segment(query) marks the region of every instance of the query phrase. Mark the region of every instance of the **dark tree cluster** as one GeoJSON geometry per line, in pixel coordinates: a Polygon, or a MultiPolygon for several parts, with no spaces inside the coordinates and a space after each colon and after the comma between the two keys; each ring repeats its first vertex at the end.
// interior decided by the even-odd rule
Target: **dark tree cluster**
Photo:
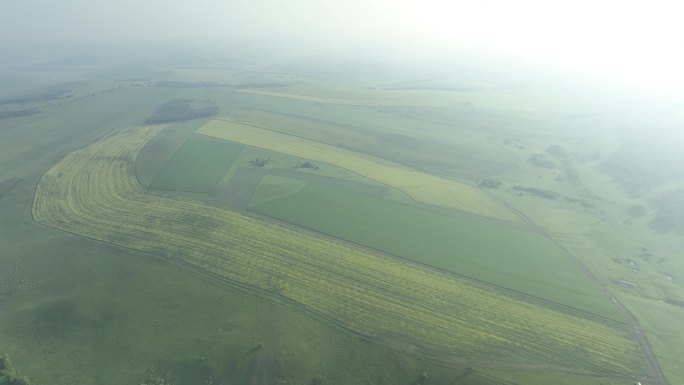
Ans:
{"type": "Polygon", "coordinates": [[[502,182],[500,180],[492,178],[484,178],[486,179],[482,179],[479,183],[479,186],[484,187],[486,188],[497,189],[501,186],[502,182]]]}
{"type": "Polygon", "coordinates": [[[638,204],[636,205],[632,205],[626,208],[624,212],[627,215],[634,218],[638,218],[642,217],[647,214],[646,209],[643,205],[638,204]]]}
{"type": "Polygon", "coordinates": [[[568,156],[568,152],[561,146],[556,144],[548,147],[546,150],[547,153],[559,159],[566,159],[568,156]]]}
{"type": "Polygon", "coordinates": [[[49,91],[44,93],[28,95],[24,96],[0,99],[0,105],[11,104],[30,103],[28,102],[47,101],[57,99],[64,99],[74,97],[70,90],[64,89],[59,89],[61,90],[49,91]]]}
{"type": "Polygon", "coordinates": [[[151,87],[164,88],[211,88],[224,86],[220,83],[216,82],[193,82],[171,81],[154,81],[147,84],[147,86],[151,87]]]}
{"type": "Polygon", "coordinates": [[[587,209],[591,209],[595,207],[595,205],[589,201],[584,199],[574,198],[569,197],[565,196],[565,201],[571,203],[576,203],[580,205],[584,208],[587,209]]]}
{"type": "Polygon", "coordinates": [[[29,385],[28,380],[24,377],[19,377],[15,372],[11,366],[9,360],[5,357],[0,357],[0,384],[15,385],[29,385]]]}
{"type": "Polygon", "coordinates": [[[651,201],[657,210],[656,215],[649,225],[654,231],[661,234],[672,232],[679,235],[684,235],[684,189],[678,189],[659,195],[651,201]]]}
{"type": "Polygon", "coordinates": [[[15,118],[20,117],[27,116],[40,113],[39,109],[33,108],[29,108],[31,109],[14,110],[6,111],[0,111],[0,120],[15,118]]]}
{"type": "Polygon", "coordinates": [[[252,88],[272,88],[285,87],[289,85],[288,83],[264,82],[266,83],[245,83],[239,84],[235,87],[239,89],[252,88]]]}
{"type": "Polygon", "coordinates": [[[533,154],[528,160],[528,162],[537,167],[549,169],[551,169],[555,167],[555,162],[554,162],[543,155],[541,154],[533,154]]]}
{"type": "Polygon", "coordinates": [[[318,170],[319,168],[315,163],[308,161],[304,161],[306,162],[297,163],[295,167],[295,168],[299,169],[300,168],[305,168],[314,170],[318,170]]]}
{"type": "Polygon", "coordinates": [[[525,192],[531,195],[546,199],[552,200],[556,200],[561,195],[554,191],[536,188],[519,186],[514,186],[513,189],[517,191],[525,192]]]}
{"type": "Polygon", "coordinates": [[[270,159],[271,158],[259,159],[261,158],[256,158],[249,161],[250,164],[258,167],[262,167],[272,162],[270,159]]]}
{"type": "Polygon", "coordinates": [[[658,135],[654,134],[648,136],[628,137],[622,139],[622,145],[611,155],[598,164],[598,170],[611,177],[628,193],[636,197],[645,194],[664,183],[668,183],[684,180],[684,167],[680,167],[684,162],[684,152],[682,148],[684,141],[670,138],[669,135],[658,135]]]}
{"type": "Polygon", "coordinates": [[[220,110],[217,106],[213,106],[196,109],[189,104],[193,101],[189,99],[177,99],[165,103],[158,107],[154,115],[145,120],[145,124],[156,124],[183,121],[214,116],[218,114],[220,110]]]}

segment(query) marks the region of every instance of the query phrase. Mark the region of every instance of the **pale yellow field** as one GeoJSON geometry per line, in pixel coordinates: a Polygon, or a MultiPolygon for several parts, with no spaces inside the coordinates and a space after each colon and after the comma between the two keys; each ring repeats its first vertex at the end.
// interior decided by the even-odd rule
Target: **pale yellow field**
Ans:
{"type": "Polygon", "coordinates": [[[335,165],[398,189],[420,202],[433,205],[456,209],[484,216],[505,220],[516,221],[517,217],[509,210],[476,188],[459,182],[424,173],[378,158],[354,152],[304,138],[226,120],[212,120],[197,130],[198,133],[311,160],[335,165]]]}
{"type": "Polygon", "coordinates": [[[147,126],[122,130],[66,157],[44,175],[36,189],[33,211],[35,221],[63,230],[134,249],[150,252],[180,261],[193,268],[288,301],[354,332],[390,341],[406,337],[405,341],[417,341],[419,350],[436,357],[482,366],[535,368],[622,377],[642,373],[643,365],[636,346],[625,331],[608,325],[509,297],[503,294],[461,282],[453,277],[327,238],[303,232],[179,196],[144,190],[135,178],[134,162],[141,149],[162,127],[147,126]]]}

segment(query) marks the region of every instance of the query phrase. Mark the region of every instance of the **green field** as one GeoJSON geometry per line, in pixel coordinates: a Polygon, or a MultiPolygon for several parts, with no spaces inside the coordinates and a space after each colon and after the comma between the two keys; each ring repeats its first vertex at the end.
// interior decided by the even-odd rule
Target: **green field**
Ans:
{"type": "Polygon", "coordinates": [[[52,168],[42,177],[37,189],[32,214],[39,223],[131,249],[154,253],[197,272],[270,296],[367,338],[395,346],[410,346],[412,350],[441,361],[467,362],[479,368],[522,366],[540,363],[554,370],[586,373],[609,379],[642,369],[638,350],[625,328],[585,318],[551,307],[509,296],[479,285],[474,285],[451,276],[374,252],[228,210],[184,196],[175,196],[142,189],[133,172],[136,153],[163,128],[147,126],[126,129],[70,154],[52,168]]]}
{"type": "Polygon", "coordinates": [[[658,107],[649,115],[639,115],[638,106],[604,101],[555,85],[502,88],[487,76],[470,81],[483,83],[478,90],[421,89],[414,84],[440,84],[443,79],[406,79],[391,73],[320,75],[317,68],[310,72],[231,63],[223,67],[123,64],[121,68],[33,67],[0,68],[0,79],[9,81],[2,97],[49,94],[55,89],[69,89],[72,97],[1,105],[0,111],[39,110],[35,115],[0,119],[0,356],[10,356],[15,375],[27,377],[31,385],[150,384],[159,375],[169,385],[272,385],[417,384],[422,372],[430,374],[428,384],[486,385],[582,385],[667,384],[656,375],[661,366],[670,385],[684,382],[682,323],[684,296],[684,240],[675,232],[653,232],[652,221],[663,213],[658,199],[682,187],[681,179],[658,185],[670,165],[679,174],[676,140],[661,157],[653,140],[624,135],[619,121],[653,128],[669,120],[658,107]],[[221,111],[217,118],[174,122],[164,126],[140,126],[160,105],[176,99],[193,100],[194,106],[216,105],[221,111]],[[153,84],[187,84],[218,81],[220,87],[158,87],[153,84]],[[620,155],[657,156],[635,168],[620,155]],[[497,188],[482,188],[483,177],[499,181],[497,188]],[[549,168],[529,161],[535,156],[551,160],[549,168]],[[645,190],[636,197],[625,181],[645,190]],[[319,168],[296,168],[309,160],[319,168]],[[650,345],[658,362],[649,361],[650,345]],[[653,170],[645,185],[639,179],[653,170]],[[551,191],[547,200],[536,192],[551,191]]]}
{"type": "Polygon", "coordinates": [[[287,194],[286,182],[276,183],[263,183],[256,193],[257,198],[250,207],[256,212],[421,263],[504,288],[615,320],[624,320],[617,309],[587,278],[583,273],[559,248],[542,236],[520,226],[465,214],[442,212],[399,203],[337,187],[318,183],[310,183],[287,194]],[[270,194],[276,195],[275,199],[266,199],[270,194]]]}
{"type": "Polygon", "coordinates": [[[243,146],[223,141],[211,141],[199,139],[191,139],[183,143],[180,147],[164,165],[151,183],[150,187],[163,190],[210,193],[243,150],[243,146]]]}
{"type": "Polygon", "coordinates": [[[471,213],[514,222],[520,220],[511,210],[479,189],[469,184],[419,171],[381,158],[351,151],[346,149],[311,140],[306,138],[282,133],[276,128],[262,128],[227,120],[212,120],[195,131],[201,134],[310,160],[340,167],[364,177],[392,187],[412,197],[416,201],[445,208],[452,208],[471,213]]]}
{"type": "MultiPolygon", "coordinates": [[[[389,188],[369,179],[364,182],[347,180],[293,170],[290,164],[295,164],[297,159],[281,154],[265,152],[261,157],[275,159],[263,167],[250,166],[247,160],[260,157],[246,154],[240,157],[241,162],[225,184],[217,192],[217,198],[236,209],[246,209],[251,198],[250,206],[253,211],[359,244],[508,290],[601,317],[623,322],[624,318],[617,309],[570,259],[554,244],[538,233],[522,226],[456,212],[449,213],[400,203],[385,198],[389,188]],[[265,176],[258,188],[257,184],[265,176]]],[[[177,183],[202,184],[189,178],[204,176],[202,170],[215,170],[210,186],[214,186],[232,164],[220,155],[231,154],[220,146],[245,148],[249,154],[257,149],[228,142],[191,139],[183,144],[164,165],[159,175],[174,169],[182,178],[168,180],[177,183]]],[[[326,167],[320,172],[328,173],[326,167]]]]}
{"type": "Polygon", "coordinates": [[[453,118],[463,119],[463,113],[452,116],[439,110],[401,108],[391,110],[392,114],[381,114],[378,110],[328,105],[320,106],[316,109],[304,108],[300,103],[282,111],[267,105],[241,111],[233,117],[238,121],[265,128],[274,128],[295,135],[309,138],[338,147],[350,149],[360,153],[373,154],[388,160],[432,173],[475,181],[482,177],[510,169],[514,164],[515,158],[507,149],[486,139],[485,133],[453,125],[453,118]],[[419,132],[414,131],[416,124],[425,128],[419,132]],[[450,125],[445,130],[444,125],[450,125]]]}
{"type": "MultiPolygon", "coordinates": [[[[12,299],[12,306],[0,313],[0,323],[3,331],[2,350],[11,357],[16,370],[33,384],[140,384],[152,368],[160,375],[168,374],[171,383],[182,385],[204,384],[208,377],[234,385],[248,383],[258,377],[253,365],[262,370],[281,367],[276,373],[296,383],[307,384],[317,375],[346,383],[363,383],[368,377],[377,377],[394,384],[416,376],[425,371],[436,381],[448,382],[460,375],[466,367],[461,364],[448,367],[377,344],[370,343],[291,307],[275,303],[262,296],[189,272],[185,268],[141,254],[78,237],[60,238],[53,232],[44,232],[47,236],[36,242],[31,251],[10,247],[4,262],[13,268],[0,271],[3,294],[12,299]],[[23,281],[7,286],[17,274],[21,274],[23,281]],[[17,271],[13,266],[26,266],[17,271]]],[[[482,378],[485,373],[476,370],[472,379],[482,378]]],[[[508,384],[503,380],[493,380],[493,384],[508,384]]]]}

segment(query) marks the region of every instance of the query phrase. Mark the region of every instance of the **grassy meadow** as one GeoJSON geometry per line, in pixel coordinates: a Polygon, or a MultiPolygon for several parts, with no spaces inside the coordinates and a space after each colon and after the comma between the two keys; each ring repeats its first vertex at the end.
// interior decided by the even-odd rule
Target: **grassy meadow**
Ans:
{"type": "MultiPolygon", "coordinates": [[[[140,123],[160,103],[181,95],[192,97],[192,92],[144,89],[82,83],[73,89],[82,99],[39,104],[41,115],[1,121],[0,126],[0,237],[4,246],[0,249],[0,356],[10,357],[13,372],[35,384],[139,384],[150,380],[152,371],[165,379],[167,383],[182,385],[205,384],[210,377],[217,382],[236,385],[256,381],[262,370],[284,379],[290,384],[309,384],[315,377],[338,383],[401,382],[426,372],[436,381],[448,382],[463,377],[475,385],[485,381],[504,385],[506,381],[456,363],[446,367],[431,360],[368,341],[294,308],[252,291],[246,291],[159,259],[159,255],[136,252],[46,227],[31,219],[32,193],[42,174],[69,153],[94,141],[117,128],[140,123]]],[[[167,129],[173,132],[185,126],[181,123],[167,129]]],[[[165,147],[173,154],[180,143],[165,147]]],[[[0,376],[0,382],[9,380],[9,376],[0,376]]]]}
{"type": "MultiPolygon", "coordinates": [[[[362,383],[374,379],[390,382],[400,382],[426,372],[437,381],[452,381],[465,371],[465,365],[445,366],[368,341],[309,316],[290,306],[279,304],[264,297],[190,272],[182,266],[173,265],[149,255],[138,253],[73,236],[65,238],[54,232],[47,232],[47,238],[35,243],[32,252],[11,249],[12,257],[3,261],[12,268],[12,275],[5,268],[0,274],[4,282],[21,273],[24,281],[16,284],[9,295],[4,291],[0,321],[3,331],[2,348],[10,357],[15,370],[35,384],[139,384],[148,379],[152,371],[174,384],[186,385],[205,384],[210,377],[216,382],[238,385],[254,381],[260,371],[270,371],[294,384],[308,384],[316,375],[340,383],[362,383]]],[[[469,375],[475,383],[487,373],[477,371],[469,375]]],[[[503,384],[507,382],[494,378],[492,383],[503,384]]]]}
{"type": "Polygon", "coordinates": [[[0,354],[11,359],[13,372],[34,384],[250,384],[315,385],[425,383],[463,385],[630,384],[637,380],[662,385],[656,369],[661,368],[669,384],[683,382],[681,320],[684,295],[683,243],[676,230],[655,232],[652,222],[663,215],[657,199],[682,187],[676,182],[654,185],[640,196],[629,192],[635,182],[619,170],[616,179],[602,171],[641,142],[616,134],[610,103],[554,87],[431,89],[383,74],[363,78],[294,73],[263,67],[128,64],[113,69],[3,69],[0,78],[34,79],[27,89],[12,81],[0,95],[22,99],[21,104],[0,104],[10,118],[0,120],[0,354]],[[219,116],[144,126],[161,104],[184,99],[198,108],[217,106],[219,116]],[[16,110],[39,112],[15,117],[16,110]],[[655,365],[644,344],[652,347],[655,365]],[[54,99],[55,90],[69,91],[54,99]]]}
{"type": "Polygon", "coordinates": [[[473,286],[443,274],[311,234],[296,231],[197,201],[144,191],[134,177],[135,154],[162,128],[157,125],[123,130],[86,148],[73,152],[44,175],[36,191],[33,215],[38,222],[60,229],[129,248],[159,254],[206,275],[261,292],[270,292],[290,303],[358,334],[381,340],[396,334],[416,341],[415,349],[436,359],[461,361],[484,367],[525,365],[530,360],[543,362],[557,370],[571,370],[610,378],[619,377],[640,367],[638,350],[629,338],[626,330],[496,293],[484,287],[473,286]]]}
{"type": "Polygon", "coordinates": [[[353,151],[358,153],[371,154],[390,161],[433,174],[475,183],[480,178],[508,170],[513,166],[515,158],[506,148],[490,141],[487,137],[490,132],[468,129],[473,123],[462,125],[453,123],[452,119],[461,119],[474,113],[471,109],[461,108],[453,115],[445,115],[441,110],[406,108],[381,109],[306,103],[289,101],[285,103],[280,98],[266,98],[274,103],[266,105],[257,102],[251,108],[228,112],[227,119],[263,128],[274,128],[282,132],[353,151]]]}
{"type": "Polygon", "coordinates": [[[512,146],[524,161],[534,154],[543,154],[555,163],[552,168],[540,168],[526,161],[522,163],[520,171],[501,179],[503,184],[495,193],[510,202],[525,213],[564,247],[583,262],[629,309],[641,323],[667,378],[672,383],[677,383],[684,373],[674,358],[681,349],[682,343],[679,337],[682,323],[677,320],[682,308],[677,305],[684,297],[684,287],[681,277],[681,260],[676,256],[684,245],[674,234],[659,234],[652,229],[650,223],[657,214],[643,199],[649,196],[637,197],[631,195],[597,168],[604,159],[595,155],[607,150],[614,151],[620,147],[620,142],[604,133],[596,132],[602,139],[592,139],[593,148],[587,144],[587,136],[561,139],[556,137],[541,138],[537,136],[519,137],[512,146]],[[513,190],[514,185],[523,185],[560,193],[556,199],[550,200],[513,190]],[[546,152],[550,146],[561,146],[564,150],[560,159],[546,152]],[[642,207],[644,212],[637,215],[632,214],[632,207],[642,207]]]}

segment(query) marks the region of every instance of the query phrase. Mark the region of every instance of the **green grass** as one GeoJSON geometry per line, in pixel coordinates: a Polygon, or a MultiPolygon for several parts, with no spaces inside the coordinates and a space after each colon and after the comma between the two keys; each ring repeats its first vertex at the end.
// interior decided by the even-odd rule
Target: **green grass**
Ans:
{"type": "Polygon", "coordinates": [[[285,109],[280,109],[277,103],[248,109],[235,114],[241,121],[258,126],[270,128],[362,153],[371,154],[394,162],[441,175],[472,180],[509,169],[514,159],[507,150],[487,140],[485,133],[451,125],[446,130],[444,124],[453,124],[454,118],[462,118],[462,115],[450,116],[442,110],[399,108],[383,113],[373,110],[350,106],[320,105],[313,109],[300,101],[285,109]],[[432,113],[446,120],[434,122],[424,116],[432,113]]]}
{"type": "Polygon", "coordinates": [[[210,193],[242,151],[243,146],[237,144],[220,141],[193,139],[189,139],[178,149],[164,165],[151,183],[149,187],[165,190],[210,193]]]}
{"type": "Polygon", "coordinates": [[[262,179],[252,197],[250,205],[258,205],[289,196],[295,193],[305,187],[307,183],[298,179],[284,177],[272,175],[267,175],[262,179]]]}
{"type": "Polygon", "coordinates": [[[512,290],[616,320],[622,320],[617,310],[574,264],[552,243],[540,235],[518,226],[465,214],[449,214],[398,203],[340,188],[318,183],[312,183],[292,194],[269,200],[262,199],[279,188],[274,179],[270,179],[258,189],[251,209],[259,213],[405,258],[512,290]]]}
{"type": "MultiPolygon", "coordinates": [[[[572,368],[610,377],[624,373],[642,372],[639,356],[625,329],[514,298],[478,285],[470,285],[447,275],[323,237],[218,208],[214,205],[195,201],[190,197],[144,190],[136,183],[133,167],[135,155],[161,127],[142,127],[123,130],[66,157],[43,176],[37,189],[32,213],[39,223],[107,242],[168,257],[198,272],[210,272],[216,276],[296,304],[349,330],[393,344],[416,344],[420,352],[435,357],[466,357],[473,366],[546,364],[555,369],[572,368]]],[[[57,329],[60,335],[69,334],[68,320],[79,320],[78,308],[60,300],[49,309],[60,308],[57,329]]]]}
{"type": "Polygon", "coordinates": [[[389,162],[383,159],[347,150],[342,148],[271,130],[243,124],[228,120],[211,120],[195,132],[205,135],[243,144],[280,152],[293,156],[305,158],[316,163],[332,164],[400,190],[419,202],[431,205],[444,207],[515,222],[520,219],[503,204],[495,200],[479,189],[471,185],[450,179],[439,177],[389,162]]]}
{"type": "Polygon", "coordinates": [[[148,187],[166,163],[188,138],[194,136],[188,132],[196,128],[203,123],[200,119],[191,121],[174,123],[172,126],[166,128],[161,134],[156,137],[145,146],[136,159],[135,169],[137,178],[142,185],[148,187]]]}
{"type": "MultiPolygon", "coordinates": [[[[52,253],[42,257],[54,262],[40,269],[27,269],[33,274],[48,274],[52,280],[39,286],[50,295],[19,292],[12,315],[0,315],[0,327],[13,336],[8,350],[46,383],[46,373],[67,383],[74,372],[87,383],[125,383],[151,364],[163,373],[169,371],[179,385],[191,375],[208,374],[225,383],[256,383],[258,372],[277,369],[295,384],[310,383],[313,374],[321,374],[335,383],[398,383],[427,370],[436,383],[451,383],[463,372],[464,363],[448,362],[449,369],[422,369],[423,362],[363,341],[307,315],[291,305],[273,306],[244,291],[233,297],[230,287],[217,284],[197,275],[195,284],[186,270],[121,250],[106,244],[70,237],[79,247],[61,248],[59,243],[44,245],[52,253]],[[51,285],[59,275],[67,275],[62,287],[51,285]],[[87,374],[77,371],[87,361],[87,374]],[[28,303],[21,303],[20,295],[27,293],[28,303]],[[136,261],[150,265],[149,270],[136,261]]],[[[324,242],[270,225],[254,227],[254,232],[234,221],[231,225],[215,221],[228,214],[211,206],[186,206],[193,201],[172,200],[169,195],[147,191],[151,198],[141,206],[113,215],[107,210],[96,210],[98,218],[113,218],[131,224],[144,217],[145,229],[124,235],[117,231],[121,226],[105,227],[107,242],[128,242],[136,238],[151,242],[155,254],[197,255],[210,263],[205,266],[212,271],[243,275],[255,272],[254,268],[276,262],[258,276],[272,290],[309,301],[330,302],[329,309],[363,309],[351,322],[389,315],[398,322],[377,337],[376,341],[408,351],[419,349],[423,338],[412,339],[403,322],[426,324],[415,332],[429,333],[439,327],[450,335],[475,325],[475,330],[448,344],[448,349],[471,345],[464,341],[474,337],[479,341],[473,348],[481,351],[465,355],[478,373],[486,373],[493,359],[516,365],[519,359],[549,358],[564,367],[580,361],[602,374],[613,376],[616,369],[603,369],[600,363],[618,359],[615,368],[639,366],[623,331],[466,285],[458,285],[448,277],[397,263],[390,258],[348,258],[361,251],[331,243],[327,251],[324,242]],[[153,234],[166,228],[177,228],[184,241],[175,244],[174,239],[160,239],[153,234]],[[148,222],[154,206],[170,202],[169,210],[148,222]],[[434,312],[450,307],[456,317],[433,318],[434,312]],[[354,274],[326,284],[326,278],[354,269],[354,274]],[[214,254],[203,245],[220,244],[221,254],[214,254]],[[370,275],[381,278],[368,287],[362,277],[370,275]],[[512,357],[499,349],[516,349],[527,346],[512,357]],[[501,329],[503,337],[478,337],[501,329]],[[296,287],[316,279],[316,288],[296,287]],[[429,295],[414,297],[416,290],[423,292],[430,285],[429,295]],[[356,307],[357,297],[373,301],[356,307]],[[476,320],[472,323],[458,320],[468,314],[476,320]],[[584,349],[598,340],[599,350],[584,349]],[[302,259],[311,249],[316,251],[311,258],[302,259]],[[319,262],[326,270],[321,272],[314,266],[319,262]],[[166,221],[162,226],[154,225],[157,220],[166,221]],[[481,364],[471,361],[479,355],[481,364]]],[[[87,188],[120,183],[139,188],[132,173],[132,154],[144,145],[140,143],[134,147],[117,145],[79,150],[63,160],[92,153],[93,158],[80,158],[89,168],[101,164],[128,175],[66,166],[58,181],[72,180],[68,173],[101,178],[103,182],[83,183],[87,188]],[[132,152],[115,156],[110,152],[123,149],[132,152]],[[127,160],[127,164],[109,162],[111,158],[127,160]]],[[[119,209],[138,200],[131,195],[122,201],[105,196],[102,200],[119,209]]],[[[70,189],[70,198],[55,200],[72,207],[71,198],[86,198],[90,194],[70,189]]],[[[496,383],[474,373],[473,383],[496,383]]],[[[111,141],[136,131],[126,130],[105,140],[111,141]]],[[[22,259],[13,248],[9,262],[22,259]]],[[[42,275],[30,281],[43,282],[42,275]]]]}
{"type": "Polygon", "coordinates": [[[666,377],[672,384],[684,384],[684,369],[681,358],[684,354],[684,337],[682,333],[684,314],[684,307],[626,295],[622,295],[621,300],[630,308],[643,324],[646,333],[666,377]]]}
{"type": "MultiPolygon", "coordinates": [[[[277,113],[346,124],[315,132],[316,138],[388,158],[394,157],[422,169],[431,169],[434,161],[444,162],[444,171],[477,176],[499,169],[476,160],[458,167],[444,154],[430,152],[429,144],[416,150],[396,136],[390,149],[381,135],[391,130],[426,141],[450,139],[452,153],[483,156],[484,160],[510,164],[508,156],[498,157],[479,131],[440,126],[465,116],[434,115],[440,123],[413,122],[404,117],[414,109],[378,110],[374,108],[325,105],[254,95],[240,95],[224,90],[182,90],[126,87],[105,93],[90,82],[75,90],[78,97],[94,91],[95,95],[86,98],[65,100],[62,105],[41,105],[42,114],[0,123],[0,180],[18,176],[25,180],[0,201],[0,239],[9,240],[0,251],[0,325],[3,353],[10,355],[21,371],[37,384],[95,383],[106,384],[140,383],[141,375],[151,366],[181,374],[191,371],[200,357],[205,357],[214,372],[231,370],[244,377],[255,356],[241,356],[261,341],[281,352],[288,382],[307,384],[314,374],[322,374],[333,383],[410,383],[418,372],[428,371],[432,383],[452,383],[464,369],[452,364],[451,369],[357,338],[290,308],[273,305],[259,298],[217,283],[168,264],[32,223],[29,214],[33,188],[44,171],[66,154],[113,130],[139,124],[157,105],[174,98],[214,98],[223,102],[224,110],[234,107],[240,113],[256,107],[277,113]],[[76,324],[70,328],[57,322],[70,317],[76,324]],[[60,310],[61,318],[49,313],[48,309],[60,310]],[[357,131],[362,140],[350,136],[357,131]],[[461,138],[469,133],[467,144],[461,138]]],[[[489,368],[477,368],[459,385],[514,382],[523,384],[576,383],[574,376],[551,372],[541,380],[512,377],[503,368],[500,382],[490,381],[489,368]]],[[[497,132],[510,136],[511,119],[495,114],[497,132]]],[[[149,181],[184,138],[149,170],[149,181]]],[[[678,341],[663,334],[655,348],[678,341]]],[[[607,378],[587,377],[586,383],[613,383],[607,378]]],[[[677,373],[676,355],[668,363],[671,373],[677,373]]],[[[470,115],[466,118],[483,126],[483,117],[470,115]]],[[[675,332],[678,320],[675,313],[668,321],[675,332]]],[[[298,121],[286,128],[291,133],[300,125],[298,121]]],[[[35,79],[35,71],[21,79],[35,79]]],[[[671,382],[683,378],[680,372],[671,382]]],[[[226,77],[224,68],[216,73],[226,77]]],[[[653,322],[654,330],[662,324],[653,322]]]]}
{"type": "Polygon", "coordinates": [[[24,267],[11,273],[7,268],[0,272],[2,283],[21,277],[14,290],[5,296],[11,305],[0,312],[0,328],[3,332],[1,351],[11,357],[16,369],[34,384],[70,385],[77,384],[139,384],[150,367],[162,374],[169,372],[172,385],[204,384],[201,377],[183,381],[202,368],[208,369],[216,383],[245,384],[253,380],[252,365],[272,356],[282,368],[282,375],[295,384],[307,384],[319,373],[334,383],[357,384],[379,377],[388,383],[399,383],[426,371],[436,380],[446,384],[463,370],[463,365],[454,365],[450,368],[361,339],[291,307],[276,304],[248,292],[208,279],[166,262],[82,238],[59,234],[33,225],[29,233],[41,237],[31,248],[12,247],[0,252],[3,265],[24,267]],[[252,351],[260,343],[265,345],[258,351],[252,351]]]}

